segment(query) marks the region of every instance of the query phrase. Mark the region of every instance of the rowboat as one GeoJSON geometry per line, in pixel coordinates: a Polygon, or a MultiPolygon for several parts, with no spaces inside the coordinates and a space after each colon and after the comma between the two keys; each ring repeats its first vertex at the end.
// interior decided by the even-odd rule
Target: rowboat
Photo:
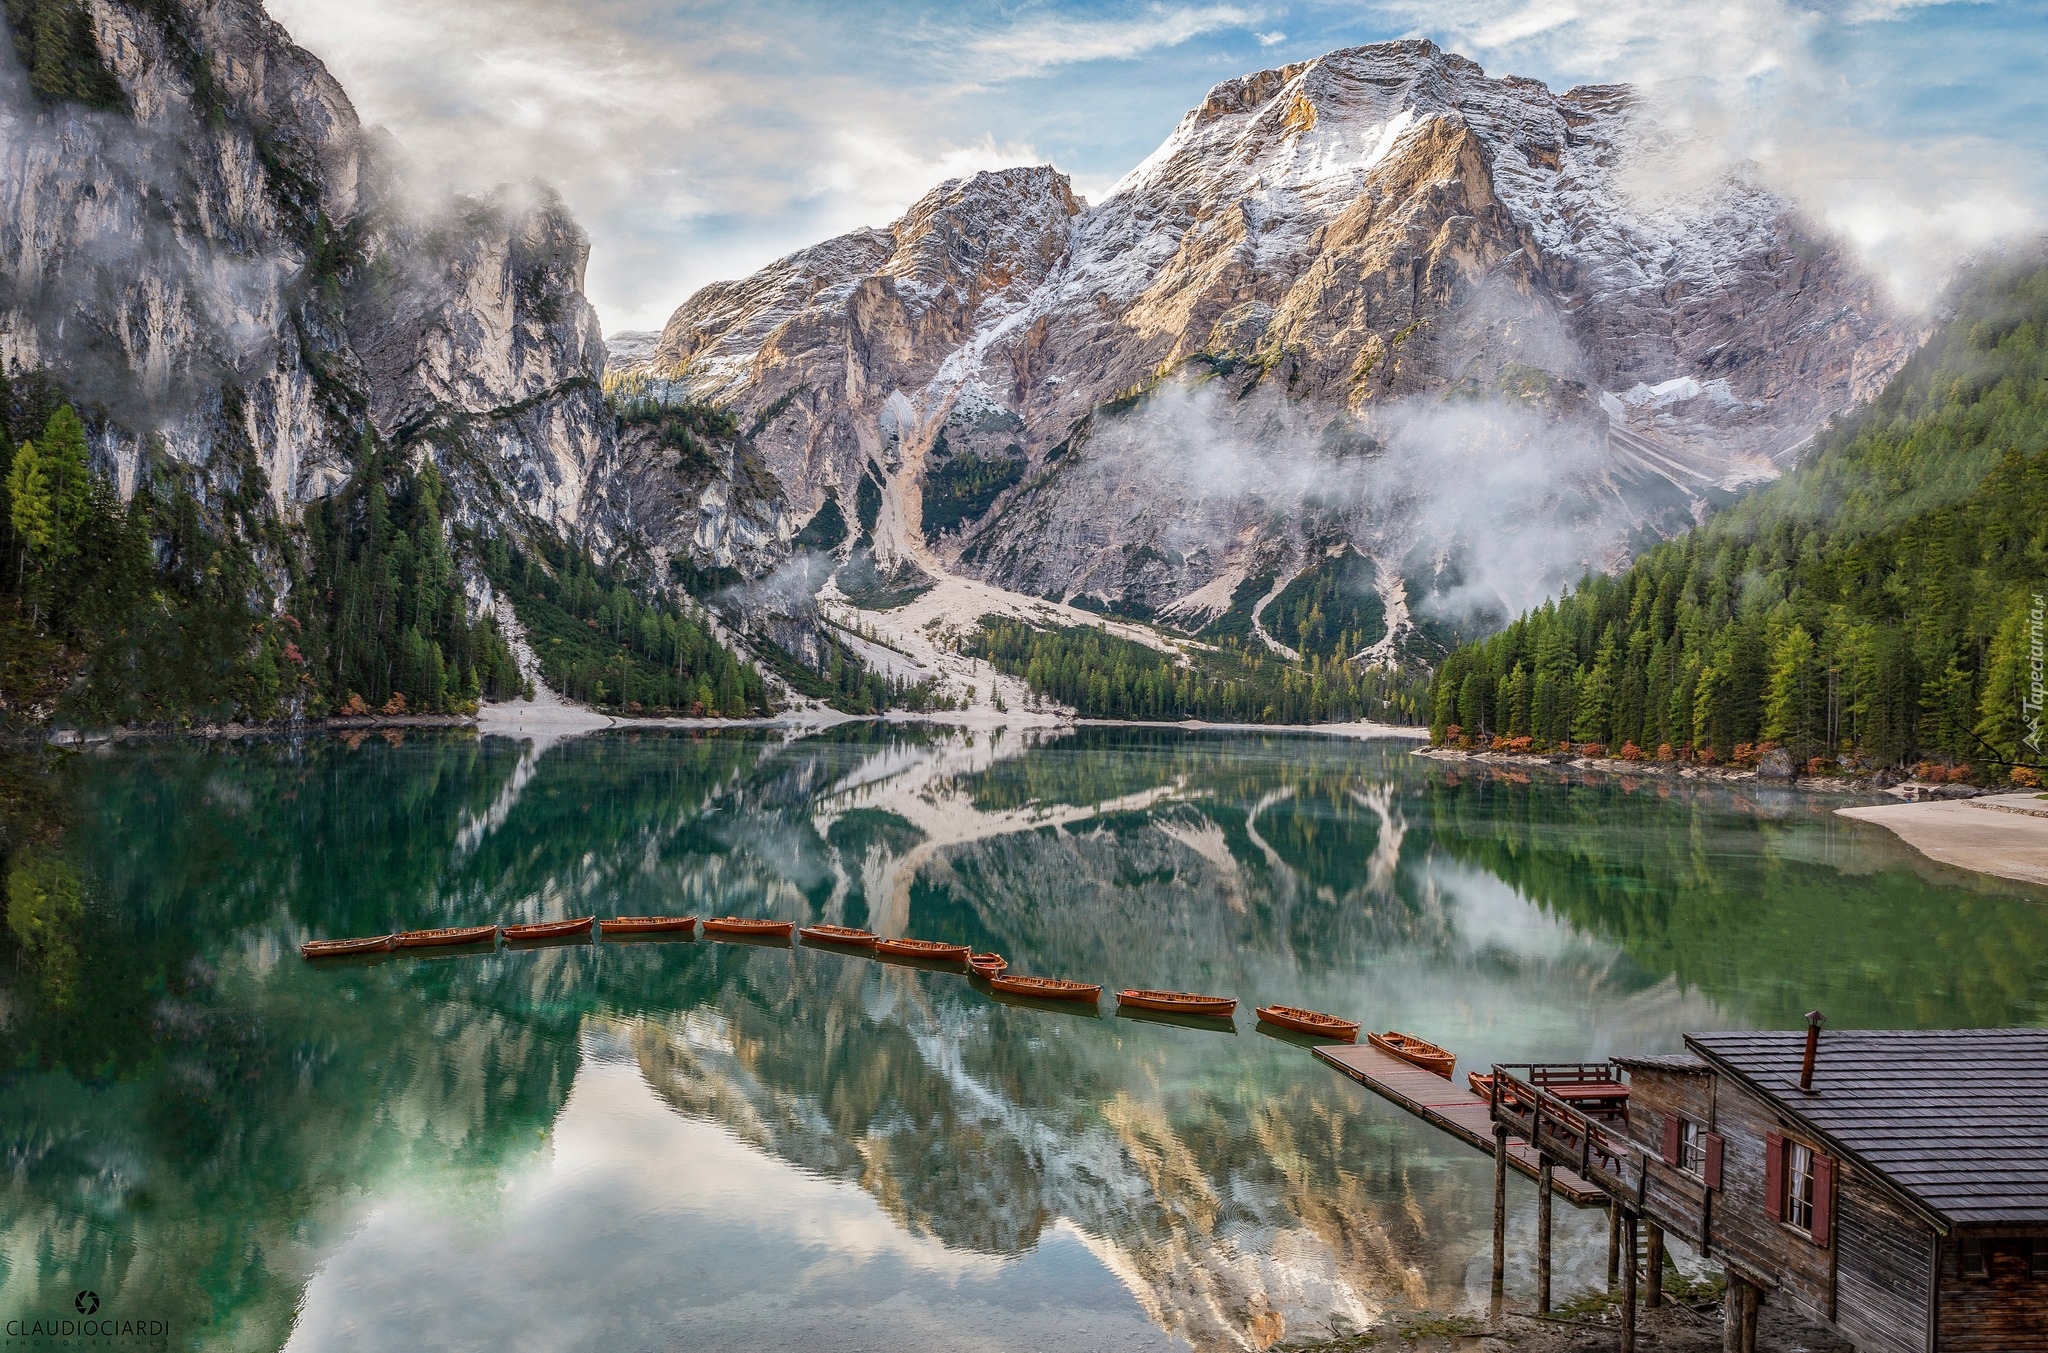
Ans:
{"type": "Polygon", "coordinates": [[[987,978],[1003,973],[1007,968],[1007,961],[999,954],[991,952],[969,954],[968,965],[975,976],[987,978]]]}
{"type": "Polygon", "coordinates": [[[452,927],[402,932],[395,937],[393,947],[401,949],[456,946],[495,940],[498,928],[494,925],[452,927]]]}
{"type": "Polygon", "coordinates": [[[309,960],[389,951],[393,946],[396,936],[388,935],[345,939],[307,941],[300,946],[302,958],[309,960]]]}
{"type": "Polygon", "coordinates": [[[696,916],[641,916],[607,918],[598,923],[601,935],[627,935],[692,932],[696,925],[696,916]]]}
{"type": "Polygon", "coordinates": [[[1091,984],[1048,978],[994,974],[987,979],[992,989],[1005,994],[1043,999],[1082,1002],[1098,1002],[1102,989],[1100,984],[1091,984]]]}
{"type": "Polygon", "coordinates": [[[1375,1032],[1368,1035],[1369,1042],[1383,1051],[1449,1079],[1453,1076],[1455,1055],[1440,1047],[1415,1036],[1395,1031],[1375,1032]]]}
{"type": "MultiPolygon", "coordinates": [[[[1491,1102],[1495,1077],[1489,1072],[1469,1071],[1467,1077],[1469,1086],[1478,1096],[1491,1102]]],[[[1503,1087],[1502,1094],[1503,1103],[1512,1104],[1517,1103],[1517,1097],[1510,1088],[1503,1087]]]]}
{"type": "Polygon", "coordinates": [[[875,946],[878,953],[896,957],[905,957],[948,962],[965,962],[970,956],[972,946],[914,939],[881,939],[875,946]]]}
{"type": "Polygon", "coordinates": [[[707,933],[714,933],[761,937],[789,937],[794,931],[794,922],[739,918],[731,916],[706,920],[702,926],[707,933]]]}
{"type": "Polygon", "coordinates": [[[1117,998],[1119,1006],[1172,1014],[1225,1017],[1233,1015],[1237,1005],[1237,999],[1161,990],[1125,990],[1119,992],[1117,998]]]}
{"type": "Polygon", "coordinates": [[[595,917],[586,917],[547,922],[502,926],[500,933],[506,941],[518,941],[562,938],[588,934],[594,925],[595,917]]]}
{"type": "Polygon", "coordinates": [[[829,924],[821,924],[802,927],[797,933],[807,942],[852,947],[875,947],[880,939],[875,933],[866,930],[829,924]]]}
{"type": "Polygon", "coordinates": [[[1257,1008],[1256,1013],[1260,1019],[1279,1027],[1302,1033],[1348,1042],[1355,1042],[1360,1028],[1360,1023],[1305,1009],[1281,1005],[1270,1005],[1257,1008]]]}

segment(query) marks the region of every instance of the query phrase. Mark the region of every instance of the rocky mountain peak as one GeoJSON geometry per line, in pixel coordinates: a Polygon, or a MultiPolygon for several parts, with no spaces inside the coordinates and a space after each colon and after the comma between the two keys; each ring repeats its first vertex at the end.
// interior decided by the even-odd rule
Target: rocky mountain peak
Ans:
{"type": "Polygon", "coordinates": [[[1576,573],[1619,562],[1631,541],[1686,525],[1717,496],[1771,476],[1824,418],[1870,395],[1913,341],[1871,277],[1738,164],[1677,176],[1641,172],[1692,153],[1619,86],[1589,86],[1558,95],[1536,80],[1488,77],[1476,63],[1422,40],[1358,47],[1220,83],[1099,204],[1083,208],[1051,168],[1011,170],[939,186],[885,232],[855,232],[693,297],[671,318],[653,360],[700,395],[762,420],[757,449],[805,514],[835,495],[849,520],[859,482],[882,486],[876,547],[1037,594],[1188,615],[1265,572],[1284,579],[1345,538],[1394,577],[1467,548],[1432,532],[1473,530],[1469,505],[1434,503],[1454,476],[1421,472],[1398,482],[1291,456],[1285,473],[1267,455],[1283,427],[1296,446],[1397,445],[1450,397],[1499,410],[1488,471],[1513,464],[1514,485],[1465,484],[1473,494],[1547,503],[1566,520],[1538,560],[1500,561],[1500,571],[1576,573]],[[1118,435],[1151,394],[1210,382],[1200,421],[1118,435]]]}

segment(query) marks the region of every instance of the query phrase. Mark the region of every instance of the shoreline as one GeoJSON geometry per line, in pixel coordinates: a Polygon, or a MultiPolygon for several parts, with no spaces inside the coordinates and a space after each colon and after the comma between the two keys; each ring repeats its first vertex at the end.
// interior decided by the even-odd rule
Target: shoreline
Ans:
{"type": "Polygon", "coordinates": [[[1838,816],[1883,827],[1922,856],[1937,862],[1972,872],[2033,884],[2048,885],[2048,805],[2030,792],[1960,799],[1848,807],[1835,810],[1838,816]]]}
{"type": "Polygon", "coordinates": [[[956,727],[976,730],[1106,728],[1168,729],[1177,731],[1310,735],[1359,740],[1428,740],[1428,728],[1360,720],[1323,724],[1274,724],[1092,719],[1015,710],[999,713],[984,707],[952,711],[890,711],[869,715],[853,715],[823,707],[745,718],[610,715],[570,702],[536,700],[487,704],[474,715],[371,715],[95,729],[61,728],[40,734],[18,733],[4,740],[27,745],[78,748],[124,742],[177,739],[213,741],[292,734],[471,729],[480,735],[553,740],[607,731],[649,729],[712,731],[731,729],[791,729],[819,731],[852,723],[956,727]]]}
{"type": "Polygon", "coordinates": [[[1781,778],[1761,776],[1756,770],[1648,760],[1629,761],[1618,758],[1595,758],[1564,754],[1506,753],[1478,750],[1467,751],[1431,746],[1418,749],[1412,754],[1447,764],[1468,763],[1534,769],[1576,770],[1608,775],[1658,778],[1735,785],[1749,785],[1796,791],[1880,797],[1893,793],[1893,786],[1851,776],[1796,776],[1781,778]]]}

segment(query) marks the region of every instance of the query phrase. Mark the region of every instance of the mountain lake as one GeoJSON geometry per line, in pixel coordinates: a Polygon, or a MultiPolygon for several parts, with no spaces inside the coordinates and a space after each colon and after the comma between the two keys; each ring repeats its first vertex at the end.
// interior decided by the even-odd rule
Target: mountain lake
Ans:
{"type": "MultiPolygon", "coordinates": [[[[83,919],[0,980],[9,1067],[0,1083],[0,1319],[119,1318],[162,1327],[152,1347],[243,1349],[1256,1349],[1353,1331],[1395,1312],[1483,1310],[1488,1294],[1492,1162],[1256,1026],[1253,1005],[1285,1002],[1418,1033],[1457,1052],[1461,1066],[1675,1051],[1688,1030],[1795,1026],[1816,1006],[1838,1027],[2038,1025],[2048,976],[2044,891],[1927,864],[1879,828],[1833,817],[1847,798],[1665,779],[1600,778],[1428,761],[1397,741],[1101,727],[1028,731],[852,723],[827,732],[622,730],[548,744],[421,732],[98,747],[57,771],[67,815],[58,857],[79,884],[83,919]],[[1105,983],[1100,1008],[1006,1004],[960,974],[804,946],[616,939],[307,964],[301,941],[431,926],[685,912],[833,922],[999,950],[1017,972],[1105,983]],[[1234,1025],[1199,1028],[1117,1015],[1118,987],[1168,987],[1239,997],[1234,1025]]],[[[1604,1282],[1605,1214],[1559,1208],[1560,1296],[1604,1282]]],[[[1535,1185],[1512,1175],[1509,1301],[1529,1302],[1535,1185]]]]}

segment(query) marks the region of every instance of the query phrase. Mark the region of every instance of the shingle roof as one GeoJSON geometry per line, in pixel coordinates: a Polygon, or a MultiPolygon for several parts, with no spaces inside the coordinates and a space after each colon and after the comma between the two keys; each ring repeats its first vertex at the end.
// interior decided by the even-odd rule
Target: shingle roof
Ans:
{"type": "Polygon", "coordinates": [[[1682,1074],[1705,1074],[1711,1070],[1708,1064],[1698,1057],[1688,1054],[1666,1054],[1662,1055],[1642,1055],[1616,1056],[1611,1059],[1615,1065],[1631,1069],[1640,1068],[1682,1074]]]}
{"type": "Polygon", "coordinates": [[[1686,1036],[1686,1045],[1770,1099],[1790,1116],[1876,1172],[1936,1217],[1956,1225],[2048,1223],[2048,1030],[1822,1031],[1811,1095],[1796,1086],[1805,1043],[1805,1031],[1707,1033],[1686,1036]]]}

